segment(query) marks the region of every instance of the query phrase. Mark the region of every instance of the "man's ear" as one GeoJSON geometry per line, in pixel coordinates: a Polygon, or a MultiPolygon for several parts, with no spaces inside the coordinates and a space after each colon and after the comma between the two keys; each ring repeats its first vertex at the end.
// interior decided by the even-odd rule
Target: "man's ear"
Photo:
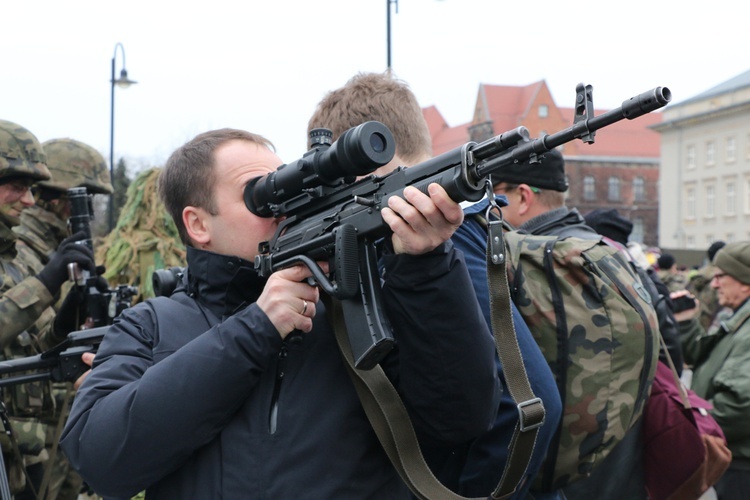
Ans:
{"type": "Polygon", "coordinates": [[[188,206],[184,208],[182,213],[183,223],[190,239],[196,247],[203,248],[211,241],[210,229],[210,219],[207,212],[203,209],[198,207],[188,206]]]}
{"type": "Polygon", "coordinates": [[[529,186],[525,184],[520,184],[517,189],[519,194],[518,204],[516,208],[517,213],[522,216],[527,214],[532,208],[534,204],[535,194],[529,186]]]}

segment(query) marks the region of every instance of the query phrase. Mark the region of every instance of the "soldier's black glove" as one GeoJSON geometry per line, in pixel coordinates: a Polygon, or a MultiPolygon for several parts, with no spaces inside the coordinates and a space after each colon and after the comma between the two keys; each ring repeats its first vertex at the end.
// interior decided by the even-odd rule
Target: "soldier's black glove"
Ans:
{"type": "Polygon", "coordinates": [[[68,278],[68,263],[77,263],[81,268],[89,271],[93,274],[95,270],[94,257],[93,253],[86,245],[77,243],[86,239],[86,234],[82,231],[67,238],[61,242],[56,251],[52,254],[48,263],[37,275],[37,277],[53,295],[57,293],[62,285],[68,278]]]}

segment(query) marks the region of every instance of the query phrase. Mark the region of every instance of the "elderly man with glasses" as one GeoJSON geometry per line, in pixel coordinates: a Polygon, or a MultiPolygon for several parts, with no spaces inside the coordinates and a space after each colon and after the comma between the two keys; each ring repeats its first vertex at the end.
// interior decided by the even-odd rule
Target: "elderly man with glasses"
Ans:
{"type": "MultiPolygon", "coordinates": [[[[696,318],[700,306],[674,315],[680,323],[685,359],[693,368],[692,389],[700,396],[712,403],[711,414],[721,426],[733,455],[732,465],[715,487],[720,499],[750,499],[750,413],[750,299],[750,241],[730,243],[717,252],[713,260],[715,270],[710,284],[717,292],[719,304],[729,310],[714,327],[706,332],[696,318]]],[[[685,293],[677,292],[672,297],[685,293]]]]}

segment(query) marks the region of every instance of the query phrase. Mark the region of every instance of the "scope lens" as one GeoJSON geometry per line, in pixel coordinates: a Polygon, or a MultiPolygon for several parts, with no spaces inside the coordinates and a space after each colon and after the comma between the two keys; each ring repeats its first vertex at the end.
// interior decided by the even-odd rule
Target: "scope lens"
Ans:
{"type": "Polygon", "coordinates": [[[370,135],[370,144],[374,151],[378,153],[382,153],[386,147],[386,141],[382,134],[376,132],[370,135]]]}

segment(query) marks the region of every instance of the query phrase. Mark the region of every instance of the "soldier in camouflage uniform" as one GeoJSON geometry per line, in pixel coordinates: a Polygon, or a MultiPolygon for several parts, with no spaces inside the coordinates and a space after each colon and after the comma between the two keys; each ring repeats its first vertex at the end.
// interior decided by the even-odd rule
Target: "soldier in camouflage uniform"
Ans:
{"type": "MultiPolygon", "coordinates": [[[[42,144],[47,157],[47,166],[51,175],[51,179],[38,182],[34,189],[36,205],[25,210],[21,216],[21,225],[14,228],[19,237],[17,244],[17,260],[33,275],[39,273],[49,261],[53,252],[68,235],[67,221],[70,215],[70,205],[67,198],[67,189],[84,186],[89,194],[111,194],[113,190],[107,165],[102,155],[89,145],[72,139],[52,139],[42,144]]],[[[51,459],[48,467],[52,467],[46,487],[48,498],[76,500],[83,480],[70,466],[66,458],[56,447],[58,427],[67,414],[60,411],[67,406],[70,389],[65,382],[52,387],[56,410],[53,414],[43,413],[43,423],[47,424],[46,447],[51,459]]],[[[42,336],[52,328],[52,323],[43,317],[28,332],[42,336]]]]}
{"type": "Polygon", "coordinates": [[[671,293],[686,289],[688,281],[684,273],[678,270],[677,264],[674,257],[670,254],[664,252],[657,260],[658,269],[657,274],[660,279],[671,293]]]}
{"type": "MultiPolygon", "coordinates": [[[[35,353],[58,340],[51,331],[42,337],[36,337],[28,332],[39,319],[49,322],[55,316],[47,311],[59,296],[60,287],[67,279],[67,265],[74,262],[86,269],[94,270],[93,255],[84,245],[77,245],[72,238],[63,242],[52,259],[34,276],[30,276],[27,269],[15,260],[17,236],[11,228],[20,224],[21,211],[34,205],[34,199],[30,191],[33,183],[50,179],[46,156],[40,143],[32,133],[16,123],[0,120],[0,347],[5,358],[35,353]]],[[[2,450],[11,489],[18,499],[33,497],[33,490],[27,478],[38,487],[41,481],[43,462],[49,457],[45,448],[46,430],[40,419],[42,408],[55,408],[47,386],[41,383],[30,383],[12,387],[3,393],[3,403],[8,407],[12,437],[8,437],[6,428],[0,436],[2,450]]]]}

